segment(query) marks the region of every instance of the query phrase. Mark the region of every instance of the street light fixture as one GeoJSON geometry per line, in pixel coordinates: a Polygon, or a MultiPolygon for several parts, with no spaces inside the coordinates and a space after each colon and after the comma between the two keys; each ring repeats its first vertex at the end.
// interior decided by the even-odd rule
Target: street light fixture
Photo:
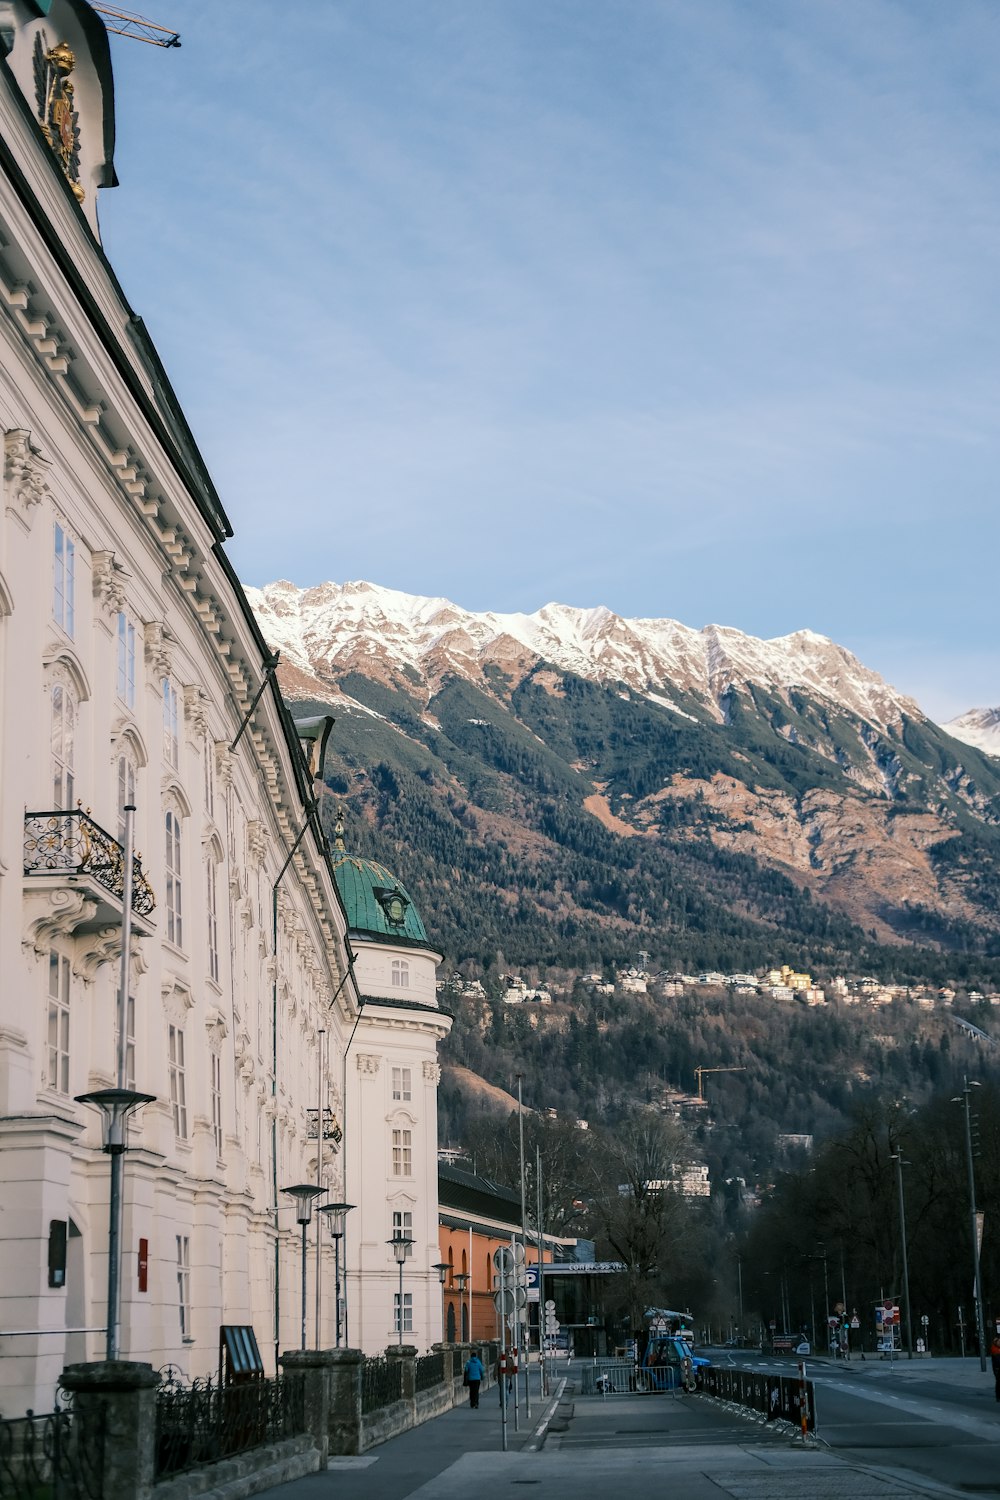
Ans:
{"type": "Polygon", "coordinates": [[[443,1289],[447,1279],[448,1273],[451,1268],[448,1262],[439,1262],[434,1264],[432,1268],[438,1272],[441,1286],[443,1289]]]}
{"type": "Polygon", "coordinates": [[[459,1302],[462,1313],[460,1324],[461,1337],[464,1342],[466,1337],[471,1338],[471,1291],[470,1295],[470,1304],[467,1310],[463,1295],[469,1285],[470,1277],[468,1273],[461,1272],[455,1274],[453,1279],[459,1294],[459,1302]],[[467,1313],[467,1326],[461,1326],[466,1320],[467,1313]]]}
{"type": "Polygon", "coordinates": [[[307,1244],[307,1227],[311,1219],[313,1203],[316,1198],[323,1195],[326,1189],[313,1183],[304,1183],[281,1189],[282,1193],[292,1198],[295,1204],[297,1219],[301,1227],[301,1349],[306,1350],[307,1277],[306,1268],[307,1244]]]}
{"type": "Polygon", "coordinates": [[[908,1258],[902,1167],[909,1164],[903,1160],[901,1147],[890,1156],[896,1166],[900,1226],[902,1245],[902,1264],[907,1326],[907,1350],[909,1359],[913,1359],[913,1340],[912,1319],[908,1270],[908,1258]]]}
{"type": "Polygon", "coordinates": [[[396,1235],[387,1242],[392,1248],[398,1266],[399,1280],[398,1303],[398,1343],[402,1348],[403,1338],[404,1309],[403,1298],[403,1267],[415,1241],[409,1237],[401,1235],[396,1235]]]}
{"type": "Polygon", "coordinates": [[[339,1202],[321,1205],[318,1211],[327,1216],[328,1231],[334,1242],[335,1260],[335,1291],[336,1303],[335,1326],[335,1339],[336,1347],[340,1348],[341,1338],[341,1288],[340,1265],[340,1240],[344,1237],[346,1213],[355,1207],[351,1204],[339,1202]]]}
{"type": "Polygon", "coordinates": [[[964,1103],[967,1168],[970,1200],[976,1310],[976,1323],[979,1346],[980,1370],[986,1372],[985,1337],[982,1302],[978,1223],[976,1203],[973,1157],[970,1096],[972,1087],[980,1087],[978,1081],[970,1081],[966,1076],[962,1093],[950,1101],[964,1103]]]}
{"type": "Polygon", "coordinates": [[[120,1320],[121,1218],[123,1155],[127,1148],[127,1121],[135,1110],[155,1101],[155,1096],[123,1088],[95,1090],[75,1097],[77,1102],[97,1108],[102,1116],[103,1149],[110,1157],[109,1248],[106,1345],[106,1360],[111,1361],[118,1359],[118,1329],[120,1320]]]}

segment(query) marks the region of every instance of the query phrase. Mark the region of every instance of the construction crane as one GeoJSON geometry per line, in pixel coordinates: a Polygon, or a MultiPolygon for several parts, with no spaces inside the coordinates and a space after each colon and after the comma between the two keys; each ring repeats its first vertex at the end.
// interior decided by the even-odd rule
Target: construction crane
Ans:
{"type": "Polygon", "coordinates": [[[746,1066],[704,1067],[698,1066],[695,1070],[697,1081],[697,1097],[700,1102],[704,1102],[703,1085],[703,1076],[709,1074],[738,1071],[746,1071],[746,1066]]]}
{"type": "Polygon", "coordinates": [[[148,20],[138,15],[102,4],[92,4],[92,8],[104,18],[106,29],[111,32],[152,45],[168,48],[181,47],[180,34],[169,28],[148,20]]]}

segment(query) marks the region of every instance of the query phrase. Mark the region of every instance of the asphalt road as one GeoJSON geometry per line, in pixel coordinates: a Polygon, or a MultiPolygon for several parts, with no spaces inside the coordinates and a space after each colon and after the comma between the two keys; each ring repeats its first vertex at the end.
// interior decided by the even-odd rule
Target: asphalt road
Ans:
{"type": "MultiPolygon", "coordinates": [[[[872,1467],[905,1471],[969,1493],[1000,1495],[1000,1406],[995,1399],[992,1375],[980,1375],[977,1362],[968,1361],[960,1374],[947,1363],[890,1367],[886,1361],[855,1361],[839,1364],[806,1360],[807,1373],[815,1384],[818,1439],[839,1455],[872,1467]]],[[[796,1360],[736,1354],[732,1362],[748,1367],[794,1373],[796,1360]]],[[[729,1355],[713,1353],[713,1363],[729,1363],[729,1355]]]]}

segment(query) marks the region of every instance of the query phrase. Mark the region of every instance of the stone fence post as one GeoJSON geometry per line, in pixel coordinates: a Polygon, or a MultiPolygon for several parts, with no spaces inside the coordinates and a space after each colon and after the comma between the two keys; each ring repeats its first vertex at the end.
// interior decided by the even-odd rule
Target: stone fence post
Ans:
{"type": "Polygon", "coordinates": [[[416,1365],[417,1349],[415,1345],[389,1345],[385,1351],[387,1360],[391,1363],[397,1361],[402,1365],[401,1388],[401,1399],[410,1403],[415,1415],[416,1385],[416,1365]]]}
{"type": "Polygon", "coordinates": [[[319,1452],[319,1470],[325,1471],[330,1449],[331,1374],[336,1350],[287,1351],[279,1357],[279,1362],[285,1374],[301,1374],[304,1379],[304,1400],[306,1429],[319,1452]]]}
{"type": "Polygon", "coordinates": [[[329,1456],[355,1456],[361,1454],[362,1420],[361,1368],[364,1356],[360,1350],[345,1348],[324,1351],[328,1361],[328,1452],[329,1456]]]}
{"type": "Polygon", "coordinates": [[[102,1500],[149,1500],[153,1493],[155,1469],[156,1390],[160,1377],[150,1364],[121,1361],[70,1364],[64,1368],[61,1378],[62,1388],[73,1395],[74,1419],[87,1426],[104,1416],[104,1476],[101,1492],[102,1500]]]}
{"type": "Polygon", "coordinates": [[[443,1369],[442,1381],[446,1387],[453,1388],[456,1375],[456,1361],[458,1361],[458,1372],[459,1374],[465,1361],[459,1361],[456,1352],[457,1346],[448,1342],[438,1342],[431,1346],[432,1352],[441,1354],[443,1369]]]}

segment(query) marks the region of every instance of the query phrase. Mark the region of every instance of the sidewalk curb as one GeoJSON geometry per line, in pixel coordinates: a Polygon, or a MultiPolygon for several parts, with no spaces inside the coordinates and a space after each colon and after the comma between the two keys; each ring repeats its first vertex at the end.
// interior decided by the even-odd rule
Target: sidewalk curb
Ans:
{"type": "Polygon", "coordinates": [[[557,1409],[568,1382],[568,1377],[563,1377],[560,1381],[555,1393],[550,1399],[548,1407],[530,1439],[524,1446],[522,1451],[529,1452],[536,1452],[540,1450],[544,1443],[548,1427],[557,1409]]]}

